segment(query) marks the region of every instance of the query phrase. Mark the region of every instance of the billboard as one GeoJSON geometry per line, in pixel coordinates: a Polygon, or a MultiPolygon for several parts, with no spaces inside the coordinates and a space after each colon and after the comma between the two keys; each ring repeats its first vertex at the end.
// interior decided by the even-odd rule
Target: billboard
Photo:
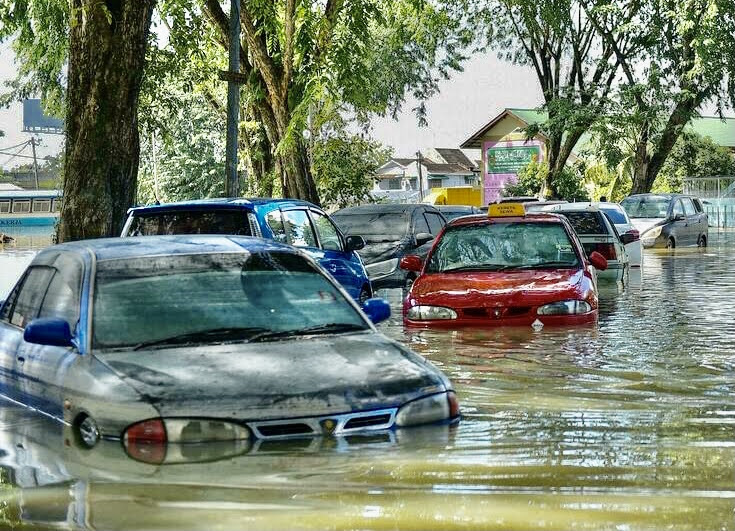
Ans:
{"type": "Polygon", "coordinates": [[[510,140],[508,141],[487,141],[483,143],[483,159],[484,203],[488,204],[494,202],[501,197],[503,190],[507,183],[515,182],[519,171],[530,162],[543,160],[543,143],[538,140],[510,140]]]}
{"type": "Polygon", "coordinates": [[[40,99],[28,99],[23,101],[23,127],[21,131],[35,133],[64,134],[64,125],[62,120],[45,114],[42,108],[40,99]]]}

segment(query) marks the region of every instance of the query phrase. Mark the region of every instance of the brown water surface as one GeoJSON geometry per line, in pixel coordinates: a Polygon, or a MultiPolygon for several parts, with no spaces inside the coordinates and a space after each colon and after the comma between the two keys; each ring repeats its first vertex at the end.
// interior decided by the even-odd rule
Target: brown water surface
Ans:
{"type": "MultiPolygon", "coordinates": [[[[68,428],[6,402],[0,410],[0,527],[99,529],[483,529],[735,530],[735,307],[735,233],[712,233],[709,250],[646,251],[644,266],[627,287],[607,286],[602,289],[599,325],[580,329],[513,329],[406,332],[400,322],[400,293],[386,293],[394,308],[394,317],[381,329],[441,367],[455,383],[465,416],[459,426],[405,430],[376,436],[178,449],[181,464],[153,466],[128,458],[119,443],[105,442],[88,452],[79,448],[68,428]]],[[[39,246],[49,243],[36,238],[0,251],[0,298],[5,295],[39,246]]]]}

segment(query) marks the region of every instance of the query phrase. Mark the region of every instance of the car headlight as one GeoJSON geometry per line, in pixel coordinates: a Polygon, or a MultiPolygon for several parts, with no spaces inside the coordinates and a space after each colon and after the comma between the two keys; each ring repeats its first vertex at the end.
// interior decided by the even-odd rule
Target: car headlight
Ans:
{"type": "Polygon", "coordinates": [[[399,262],[399,258],[393,258],[388,260],[387,260],[365,265],[365,268],[369,278],[372,279],[379,276],[383,276],[388,275],[392,273],[397,269],[399,262]]]}
{"type": "Polygon", "coordinates": [[[397,426],[402,427],[433,423],[455,418],[459,416],[460,412],[458,401],[454,392],[450,391],[433,395],[410,402],[399,409],[395,421],[397,426]]]}
{"type": "Polygon", "coordinates": [[[641,239],[643,239],[647,240],[654,239],[660,236],[662,230],[662,226],[656,226],[641,235],[641,239]]]}
{"type": "Polygon", "coordinates": [[[587,302],[578,300],[571,300],[569,301],[561,301],[544,305],[538,308],[537,313],[539,315],[565,315],[582,314],[590,312],[592,310],[591,306],[587,302]]]}
{"type": "Polygon", "coordinates": [[[449,308],[438,306],[419,305],[409,308],[406,315],[409,320],[448,320],[457,319],[457,312],[449,308]]]}

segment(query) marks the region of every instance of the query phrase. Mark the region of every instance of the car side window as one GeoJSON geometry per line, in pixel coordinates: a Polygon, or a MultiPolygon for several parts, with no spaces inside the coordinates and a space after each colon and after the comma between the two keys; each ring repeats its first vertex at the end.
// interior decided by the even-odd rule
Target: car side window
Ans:
{"type": "Polygon", "coordinates": [[[53,268],[44,266],[32,266],[28,271],[23,281],[12,309],[10,311],[9,320],[11,324],[23,328],[32,320],[36,318],[45,295],[50,281],[55,271],[53,268]]]}
{"type": "Polygon", "coordinates": [[[433,212],[425,212],[424,214],[428,223],[429,229],[431,234],[435,236],[439,234],[445,223],[441,216],[433,212]]]}
{"type": "Polygon", "coordinates": [[[674,203],[672,213],[672,217],[675,217],[674,218],[678,215],[684,215],[684,211],[680,200],[677,199],[674,203]]]}
{"type": "Polygon", "coordinates": [[[40,317],[54,317],[66,320],[73,329],[79,320],[80,306],[80,298],[82,279],[82,264],[73,258],[65,254],[61,254],[54,263],[56,271],[49,284],[38,315],[40,317]]]}
{"type": "Polygon", "coordinates": [[[419,212],[414,217],[414,234],[425,233],[431,233],[428,223],[424,217],[423,213],[419,212]]]}
{"type": "Polygon", "coordinates": [[[268,213],[265,217],[267,223],[273,234],[273,239],[281,243],[288,243],[288,239],[285,230],[281,212],[280,210],[275,210],[268,213]]]}
{"type": "Polygon", "coordinates": [[[328,217],[322,213],[311,210],[310,213],[322,248],[326,250],[343,251],[341,239],[339,234],[336,228],[328,217]]]}
{"type": "Polygon", "coordinates": [[[306,211],[304,210],[289,210],[283,212],[284,223],[290,244],[297,247],[317,247],[315,234],[314,233],[306,211]]]}
{"type": "Polygon", "coordinates": [[[681,201],[682,201],[685,213],[688,217],[695,216],[697,213],[695,208],[690,198],[682,198],[681,201]]]}

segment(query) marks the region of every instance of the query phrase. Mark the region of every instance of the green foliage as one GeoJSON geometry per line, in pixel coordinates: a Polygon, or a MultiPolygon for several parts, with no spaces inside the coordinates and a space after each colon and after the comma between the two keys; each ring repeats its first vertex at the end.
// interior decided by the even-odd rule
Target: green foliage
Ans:
{"type": "Polygon", "coordinates": [[[653,186],[653,192],[672,192],[681,193],[683,177],[692,177],[735,176],[735,159],[727,148],[720,146],[707,137],[702,137],[692,132],[685,132],[680,136],[666,161],[653,186]]]}
{"type": "MultiPolygon", "coordinates": [[[[538,196],[549,172],[549,165],[545,162],[531,162],[519,171],[517,182],[506,186],[502,194],[507,197],[516,196],[538,196]]],[[[559,173],[554,181],[554,186],[557,191],[558,199],[570,201],[586,201],[590,199],[579,167],[571,167],[567,166],[559,173]]]]}
{"type": "Polygon", "coordinates": [[[322,200],[327,204],[341,208],[369,200],[374,177],[379,166],[389,158],[391,151],[375,141],[369,140],[357,135],[341,136],[318,141],[314,145],[312,157],[312,169],[322,200]]]}
{"type": "Polygon", "coordinates": [[[224,195],[224,141],[225,131],[220,119],[207,104],[202,95],[192,92],[179,92],[169,97],[176,97],[181,104],[177,111],[172,113],[168,107],[148,107],[153,114],[146,123],[165,124],[165,128],[144,127],[141,134],[141,158],[139,172],[139,203],[150,203],[157,200],[164,202],[209,197],[219,197],[224,195]]]}
{"type": "Polygon", "coordinates": [[[13,101],[40,95],[47,112],[63,118],[66,81],[65,66],[67,62],[70,6],[68,0],[15,0],[10,2],[0,2],[0,42],[11,39],[13,52],[16,56],[17,76],[6,83],[9,91],[0,95],[0,106],[4,106],[13,101]]]}

